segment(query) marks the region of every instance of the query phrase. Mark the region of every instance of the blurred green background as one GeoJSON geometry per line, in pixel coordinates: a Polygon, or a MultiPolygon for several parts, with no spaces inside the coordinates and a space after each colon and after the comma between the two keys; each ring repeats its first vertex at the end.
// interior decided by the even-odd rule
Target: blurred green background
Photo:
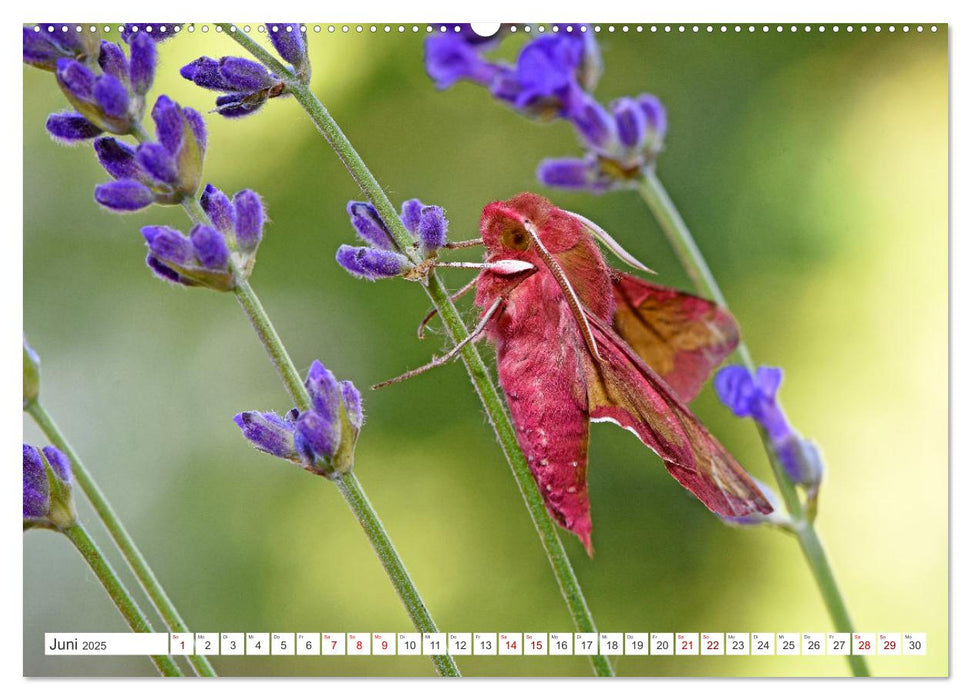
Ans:
{"type": "MultiPolygon", "coordinates": [[[[757,361],[786,368],[781,399],[795,427],[819,442],[828,464],[818,524],[858,630],[927,632],[928,655],[870,659],[878,675],[948,674],[947,274],[948,94],[947,32],[761,33],[601,33],[605,72],[595,94],[603,101],[648,90],[662,97],[670,113],[670,134],[657,169],[719,278],[757,361]]],[[[98,479],[194,631],[411,631],[408,619],[353,517],[330,483],[250,449],[230,418],[242,409],[286,410],[288,397],[232,296],[164,285],[145,269],[141,225],[165,223],[188,229],[182,210],[171,207],[120,217],[93,204],[92,187],[107,178],[88,147],[59,148],[44,133],[44,116],[66,105],[50,74],[24,67],[24,331],[43,360],[42,398],[98,479]]],[[[460,365],[365,396],[368,421],[358,446],[356,470],[443,631],[569,631],[572,624],[511,475],[460,365]]],[[[636,193],[595,196],[542,190],[532,176],[540,158],[579,153],[570,125],[530,123],[468,83],[437,93],[422,69],[422,34],[310,34],[315,89],[395,201],[415,197],[447,207],[453,240],[474,236],[483,204],[531,189],[600,223],[672,287],[689,283],[636,193]]],[[[574,537],[563,536],[598,626],[605,631],[829,631],[832,626],[794,540],[775,531],[728,529],[668,476],[656,457],[616,426],[594,425],[589,468],[596,556],[589,560],[574,537]]],[[[420,343],[413,332],[429,305],[421,289],[396,280],[367,285],[346,275],[333,261],[336,246],[354,239],[343,207],[361,194],[293,100],[278,99],[251,118],[231,122],[210,114],[206,178],[229,193],[248,186],[262,193],[271,217],[252,280],[302,373],[314,358],[363,387],[421,364],[446,344],[442,334],[420,343]]],[[[44,631],[124,631],[123,622],[67,540],[46,531],[24,536],[24,672],[28,675],[152,675],[143,658],[46,658],[41,651],[44,631]]],[[[618,657],[615,668],[622,675],[846,675],[846,662],[836,657],[618,657]]],[[[429,675],[433,666],[423,657],[216,658],[213,665],[224,675],[429,675]]],[[[241,54],[228,37],[198,32],[164,43],[155,90],[204,112],[215,97],[178,77],[178,68],[198,55],[241,54]]],[[[706,387],[694,410],[752,473],[768,482],[771,474],[752,426],[731,416],[706,387]]],[[[465,675],[590,675],[590,664],[582,657],[458,658],[465,675]]],[[[497,55],[513,58],[526,36],[507,38],[497,55]]],[[[24,441],[46,442],[26,419],[24,441]]],[[[446,280],[456,288],[469,274],[450,270],[446,280]]]]}

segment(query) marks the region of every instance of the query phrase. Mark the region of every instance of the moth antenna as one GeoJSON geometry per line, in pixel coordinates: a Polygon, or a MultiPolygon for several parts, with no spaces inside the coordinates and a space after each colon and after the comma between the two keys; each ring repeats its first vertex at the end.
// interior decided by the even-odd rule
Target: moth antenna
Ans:
{"type": "Polygon", "coordinates": [[[524,223],[524,227],[532,239],[540,256],[549,269],[564,295],[567,303],[578,325],[590,352],[603,363],[604,359],[600,354],[598,347],[580,301],[568,278],[560,265],[544,246],[531,222],[527,220],[524,223]]]}
{"type": "MultiPolygon", "coordinates": [[[[423,340],[426,326],[438,313],[438,308],[433,308],[422,320],[419,325],[417,333],[419,340],[423,340]]],[[[470,291],[475,288],[477,282],[477,278],[473,278],[472,280],[450,296],[450,300],[454,302],[458,300],[470,291]]]]}
{"type": "Polygon", "coordinates": [[[456,357],[463,347],[476,340],[481,336],[488,322],[496,312],[504,300],[504,297],[498,297],[483,315],[479,322],[469,335],[459,342],[445,354],[438,358],[434,358],[426,364],[391,379],[372,385],[371,389],[378,389],[393,384],[402,382],[448,362],[456,357]]]}
{"type": "Polygon", "coordinates": [[[591,235],[598,240],[608,249],[624,262],[633,267],[652,274],[657,274],[655,271],[649,268],[627,251],[612,237],[601,227],[589,219],[577,213],[567,211],[567,213],[579,219],[588,230],[591,235]]]}
{"type": "Polygon", "coordinates": [[[463,241],[451,242],[447,242],[444,246],[444,248],[451,249],[459,249],[470,248],[484,245],[484,241],[480,238],[475,239],[471,239],[463,241]]]}

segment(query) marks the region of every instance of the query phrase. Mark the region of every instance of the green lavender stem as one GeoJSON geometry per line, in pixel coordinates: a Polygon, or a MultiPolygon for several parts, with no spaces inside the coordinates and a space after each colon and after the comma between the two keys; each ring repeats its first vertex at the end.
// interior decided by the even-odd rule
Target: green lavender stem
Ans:
{"type": "MultiPolygon", "coordinates": [[[[518,443],[510,420],[498,392],[478,351],[473,344],[467,344],[460,353],[476,391],[494,428],[499,443],[510,466],[576,627],[579,632],[597,632],[596,627],[577,578],[561,541],[555,524],[550,517],[518,443]]],[[[295,97],[389,228],[400,249],[405,252],[410,248],[412,241],[390,199],[334,119],[307,86],[295,80],[288,80],[288,90],[295,97]]],[[[448,293],[433,271],[429,276],[426,291],[439,312],[453,342],[458,343],[469,334],[448,293]]],[[[292,72],[241,31],[231,31],[232,24],[221,24],[223,31],[279,76],[292,76],[292,72]]],[[[608,657],[596,654],[590,658],[598,676],[614,676],[608,657]]]]}
{"type": "MultiPolygon", "coordinates": [[[[439,631],[435,623],[380,519],[352,471],[332,479],[362,527],[416,628],[422,633],[433,633],[439,631]]],[[[300,411],[307,411],[311,406],[311,399],[291,359],[258,298],[247,281],[240,277],[235,292],[238,299],[283,381],[292,400],[300,411]]],[[[457,676],[461,675],[452,657],[448,654],[431,656],[437,670],[442,676],[457,676]]]]}
{"type": "MultiPolygon", "coordinates": [[[[333,480],[363,529],[414,625],[421,633],[439,632],[437,627],[377,513],[371,504],[355,475],[351,472],[333,480]]],[[[243,275],[237,275],[235,294],[278,373],[290,397],[301,411],[309,410],[311,403],[310,397],[290,356],[257,295],[243,275]]],[[[450,655],[432,655],[432,660],[439,674],[445,676],[461,676],[459,669],[450,655]]],[[[207,217],[196,197],[185,197],[181,204],[193,223],[207,223],[207,217]]],[[[142,142],[149,138],[140,125],[134,135],[142,142]]]]}
{"type": "MultiPolygon", "coordinates": [[[[151,602],[170,630],[174,632],[188,632],[187,626],[138,547],[99,486],[49,414],[39,401],[35,401],[28,407],[27,411],[50,441],[70,458],[74,477],[151,602]]],[[[205,656],[193,655],[188,658],[198,675],[214,677],[216,673],[205,656]]]]}
{"type": "MultiPolygon", "coordinates": [[[[91,568],[133,632],[140,633],[149,633],[153,631],[144,615],[88,533],[81,524],[76,524],[62,531],[69,539],[91,568]]],[[[154,655],[150,657],[161,674],[165,676],[183,676],[171,656],[166,655],[154,655]]]]}
{"type": "MultiPolygon", "coordinates": [[[[821,541],[808,514],[793,485],[789,480],[766,433],[760,427],[760,435],[771,465],[775,478],[793,522],[792,532],[796,536],[832,620],[838,631],[851,634],[854,629],[847,609],[821,541]]],[[[679,212],[653,169],[648,169],[645,173],[638,189],[666,236],[684,269],[691,279],[698,293],[711,299],[727,310],[727,302],[704,257],[679,212]]],[[[855,676],[868,676],[869,672],[865,661],[861,656],[851,655],[846,658],[855,676]]],[[[743,365],[754,375],[756,366],[746,345],[740,341],[736,352],[743,365]]]]}

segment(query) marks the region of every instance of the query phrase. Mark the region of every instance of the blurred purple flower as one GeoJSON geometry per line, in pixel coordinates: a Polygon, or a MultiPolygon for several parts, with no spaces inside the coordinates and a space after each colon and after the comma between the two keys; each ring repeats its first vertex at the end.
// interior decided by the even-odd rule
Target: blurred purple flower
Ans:
{"type": "Polygon", "coordinates": [[[39,527],[54,529],[64,529],[73,525],[76,517],[72,495],[72,477],[70,460],[54,446],[47,446],[40,450],[24,442],[23,447],[23,525],[24,529],[39,527]]]}
{"type": "Polygon", "coordinates": [[[792,427],[777,400],[777,394],[784,374],[780,368],[759,367],[754,376],[744,366],[732,365],[720,369],[713,380],[715,390],[719,398],[736,416],[752,418],[760,425],[767,435],[779,460],[791,482],[815,489],[820,484],[824,470],[823,461],[817,447],[810,441],[803,438],[792,427]]]}
{"type": "Polygon", "coordinates": [[[267,22],[263,23],[267,29],[270,40],[277,52],[285,61],[293,66],[297,73],[302,75],[305,81],[309,78],[309,65],[306,42],[300,23],[288,23],[267,22]]]}

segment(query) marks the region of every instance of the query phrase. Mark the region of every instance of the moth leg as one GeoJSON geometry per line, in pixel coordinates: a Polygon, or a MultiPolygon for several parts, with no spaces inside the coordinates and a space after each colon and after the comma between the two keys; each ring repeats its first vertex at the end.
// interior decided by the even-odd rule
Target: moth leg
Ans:
{"type": "MultiPolygon", "coordinates": [[[[478,279],[476,276],[460,289],[449,297],[453,303],[475,288],[478,279]]],[[[417,333],[419,339],[423,340],[426,326],[438,313],[438,308],[433,308],[423,319],[419,325],[417,333]]]]}
{"type": "Polygon", "coordinates": [[[447,249],[462,249],[480,246],[485,244],[481,238],[452,242],[447,242],[443,247],[447,249]]]}
{"type": "Polygon", "coordinates": [[[420,367],[388,380],[375,384],[370,388],[375,389],[382,388],[391,384],[402,382],[436,367],[443,365],[455,358],[464,346],[479,339],[484,331],[487,324],[505,299],[498,297],[483,315],[479,322],[469,335],[457,344],[445,354],[420,367]]]}

